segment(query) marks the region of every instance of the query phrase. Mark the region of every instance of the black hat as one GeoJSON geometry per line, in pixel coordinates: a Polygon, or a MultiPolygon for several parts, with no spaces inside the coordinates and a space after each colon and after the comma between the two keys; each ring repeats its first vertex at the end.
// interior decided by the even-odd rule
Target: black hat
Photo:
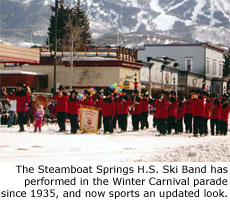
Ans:
{"type": "Polygon", "coordinates": [[[123,87],[122,92],[127,92],[126,89],[125,90],[123,87]]]}
{"type": "Polygon", "coordinates": [[[223,94],[222,97],[223,98],[227,99],[228,97],[228,95],[227,94],[223,94]]]}
{"type": "Polygon", "coordinates": [[[79,93],[74,90],[73,90],[69,92],[72,93],[70,94],[75,93],[77,95],[79,93]]]}
{"type": "Polygon", "coordinates": [[[23,83],[19,82],[18,81],[17,87],[23,87],[23,83]]]}
{"type": "Polygon", "coordinates": [[[109,96],[110,95],[110,91],[109,90],[105,90],[104,93],[105,96],[109,96]]]}
{"type": "Polygon", "coordinates": [[[58,89],[59,90],[64,90],[64,89],[63,85],[60,85],[58,89]]]}
{"type": "Polygon", "coordinates": [[[97,87],[96,88],[96,93],[102,94],[101,93],[101,88],[97,87]]]}
{"type": "Polygon", "coordinates": [[[170,91],[170,95],[171,94],[175,95],[177,93],[174,91],[170,91]]]}
{"type": "Polygon", "coordinates": [[[84,90],[85,91],[82,93],[87,94],[89,95],[91,93],[87,90],[84,90]]]}
{"type": "Polygon", "coordinates": [[[134,94],[138,94],[138,90],[134,90],[134,94]]]}

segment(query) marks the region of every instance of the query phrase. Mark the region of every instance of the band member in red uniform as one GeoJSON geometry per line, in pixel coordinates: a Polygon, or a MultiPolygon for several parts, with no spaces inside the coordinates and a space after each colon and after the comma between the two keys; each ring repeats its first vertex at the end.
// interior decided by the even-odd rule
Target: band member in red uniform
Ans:
{"type": "Polygon", "coordinates": [[[192,104],[190,103],[191,95],[189,95],[185,103],[184,104],[184,120],[186,133],[192,133],[192,104]]]}
{"type": "Polygon", "coordinates": [[[149,128],[148,118],[149,108],[149,98],[147,93],[145,92],[144,92],[142,100],[142,106],[141,121],[141,127],[142,131],[146,126],[146,129],[149,128]]]}
{"type": "Polygon", "coordinates": [[[103,99],[103,95],[101,93],[99,87],[96,91],[96,93],[93,98],[93,106],[99,109],[99,113],[98,126],[98,131],[101,127],[102,113],[103,99]]]}
{"type": "Polygon", "coordinates": [[[166,97],[166,93],[163,91],[160,92],[160,97],[157,99],[155,105],[156,103],[156,111],[158,111],[158,115],[157,113],[158,118],[157,121],[158,129],[160,133],[160,135],[166,135],[167,123],[168,115],[167,110],[169,102],[168,101],[166,97]]]}
{"type": "Polygon", "coordinates": [[[90,92],[88,90],[84,90],[84,92],[83,96],[80,101],[80,107],[81,105],[84,106],[93,106],[93,102],[91,96],[90,97],[90,92]]]}
{"type": "Polygon", "coordinates": [[[228,121],[230,109],[230,105],[229,105],[227,100],[228,96],[225,94],[222,99],[222,106],[220,116],[220,134],[223,135],[227,135],[228,127],[228,121]]]}
{"type": "Polygon", "coordinates": [[[192,105],[192,111],[194,120],[193,121],[193,129],[194,137],[198,137],[198,133],[201,137],[204,133],[204,125],[205,107],[204,98],[199,90],[197,90],[192,96],[192,101],[191,99],[192,105]]]}
{"type": "MultiPolygon", "coordinates": [[[[116,129],[117,122],[118,118],[118,98],[117,93],[114,93],[113,96],[113,98],[115,106],[115,116],[113,118],[113,128],[116,129]]],[[[120,129],[120,126],[119,127],[120,129]]]]}
{"type": "Polygon", "coordinates": [[[18,123],[20,128],[19,132],[24,132],[24,125],[25,111],[27,110],[29,102],[30,102],[30,95],[24,88],[23,90],[23,85],[22,83],[18,83],[16,92],[10,95],[8,95],[5,88],[3,88],[3,93],[6,97],[7,98],[11,100],[15,100],[17,101],[16,105],[16,109],[18,116],[18,123]]]}
{"type": "Polygon", "coordinates": [[[119,125],[121,129],[121,132],[126,132],[127,130],[128,120],[129,106],[131,105],[131,101],[129,97],[128,97],[126,92],[123,88],[122,93],[123,93],[120,97],[119,95],[118,104],[118,119],[119,125]]]}
{"type": "Polygon", "coordinates": [[[55,98],[54,98],[57,104],[56,103],[57,120],[59,127],[59,132],[65,132],[66,129],[65,124],[67,114],[68,110],[68,94],[64,92],[64,88],[61,84],[58,89],[60,93],[56,94],[55,98]]]}
{"type": "Polygon", "coordinates": [[[176,123],[176,134],[178,133],[182,133],[183,131],[183,126],[184,110],[184,106],[182,100],[180,100],[178,104],[177,110],[176,123]]]}
{"type": "Polygon", "coordinates": [[[111,94],[107,89],[104,93],[103,103],[102,112],[103,117],[104,133],[106,134],[113,133],[113,118],[115,115],[115,105],[113,100],[111,96],[111,94]]]}
{"type": "Polygon", "coordinates": [[[71,128],[71,132],[72,134],[76,134],[77,130],[79,129],[78,118],[80,109],[80,105],[79,100],[77,97],[77,93],[78,94],[75,90],[73,90],[70,92],[70,96],[68,102],[68,115],[70,120],[71,128]]]}
{"type": "Polygon", "coordinates": [[[206,100],[205,106],[205,110],[204,125],[204,134],[207,135],[208,135],[208,121],[210,118],[210,110],[212,106],[212,104],[209,98],[209,94],[207,93],[205,93],[204,96],[206,100]]]}
{"type": "Polygon", "coordinates": [[[221,106],[221,102],[217,99],[219,98],[216,98],[213,103],[213,105],[211,109],[210,110],[211,127],[211,135],[215,135],[215,127],[216,129],[216,135],[219,135],[220,131],[220,120],[221,106]]]}
{"type": "Polygon", "coordinates": [[[138,96],[138,92],[139,91],[135,90],[133,96],[131,100],[131,111],[132,119],[133,131],[138,131],[139,129],[139,125],[141,121],[142,105],[142,101],[140,97],[138,96]]]}
{"type": "Polygon", "coordinates": [[[168,110],[168,122],[167,120],[168,128],[168,134],[171,134],[171,130],[174,129],[176,132],[176,121],[177,109],[177,105],[178,103],[176,99],[176,94],[173,90],[172,92],[171,90],[170,95],[168,108],[167,112],[168,110]]]}

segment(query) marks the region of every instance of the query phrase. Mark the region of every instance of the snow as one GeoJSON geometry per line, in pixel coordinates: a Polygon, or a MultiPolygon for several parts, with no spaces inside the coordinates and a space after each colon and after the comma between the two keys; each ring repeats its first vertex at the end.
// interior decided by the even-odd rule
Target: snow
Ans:
{"type": "MultiPolygon", "coordinates": [[[[156,129],[151,128],[147,130],[136,132],[128,132],[120,134],[117,129],[113,135],[91,134],[83,134],[79,133],[75,135],[59,133],[57,124],[44,125],[41,133],[33,133],[33,127],[26,127],[26,132],[22,133],[18,133],[18,126],[13,126],[13,128],[8,128],[5,126],[0,126],[0,161],[58,161],[91,161],[95,162],[104,161],[110,161],[114,162],[121,161],[193,161],[230,161],[230,136],[210,136],[198,138],[194,138],[190,136],[192,134],[172,135],[159,137],[155,136],[157,134],[156,129]]],[[[67,130],[71,130],[69,124],[67,124],[67,130]]],[[[151,123],[152,116],[149,117],[151,127],[152,121],[151,123]]],[[[131,124],[129,118],[129,129],[131,129],[131,124]]]]}
{"type": "Polygon", "coordinates": [[[6,69],[8,70],[0,70],[0,74],[19,74],[34,75],[46,75],[44,73],[34,72],[30,72],[18,70],[10,70],[6,69]]]}

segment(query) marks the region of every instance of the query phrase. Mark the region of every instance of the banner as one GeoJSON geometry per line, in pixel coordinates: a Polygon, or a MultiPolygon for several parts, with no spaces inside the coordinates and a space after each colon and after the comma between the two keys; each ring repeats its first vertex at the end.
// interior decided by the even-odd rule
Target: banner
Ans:
{"type": "Polygon", "coordinates": [[[98,129],[99,110],[100,109],[93,107],[89,107],[83,106],[81,107],[80,120],[80,130],[86,132],[88,132],[97,133],[98,129]]]}

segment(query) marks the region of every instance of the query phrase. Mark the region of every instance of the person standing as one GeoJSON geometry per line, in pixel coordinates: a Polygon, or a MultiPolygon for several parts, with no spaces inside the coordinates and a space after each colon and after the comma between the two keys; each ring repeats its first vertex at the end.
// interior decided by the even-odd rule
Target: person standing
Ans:
{"type": "Polygon", "coordinates": [[[43,107],[39,104],[38,103],[37,110],[35,113],[35,120],[34,133],[35,131],[36,133],[38,128],[39,132],[41,132],[42,123],[44,118],[44,112],[43,107]]]}
{"type": "Polygon", "coordinates": [[[205,106],[205,110],[204,125],[204,133],[207,137],[208,133],[208,121],[210,118],[210,110],[212,106],[212,104],[209,98],[208,94],[206,94],[205,97],[206,101],[205,106]]]}
{"type": "Polygon", "coordinates": [[[177,105],[178,103],[175,96],[175,92],[173,91],[171,91],[170,94],[168,109],[167,108],[168,114],[168,119],[167,123],[168,127],[168,134],[171,134],[171,130],[174,129],[176,132],[176,123],[177,109],[177,105]]]}
{"type": "Polygon", "coordinates": [[[192,105],[193,121],[193,129],[194,137],[198,137],[198,133],[201,137],[204,133],[204,125],[205,107],[204,98],[201,94],[199,90],[195,92],[196,93],[192,95],[192,105]]]}
{"type": "Polygon", "coordinates": [[[56,102],[56,106],[57,120],[59,127],[59,132],[65,132],[66,129],[65,124],[68,108],[67,104],[68,102],[68,93],[67,95],[64,91],[64,88],[61,84],[58,89],[60,93],[56,94],[55,98],[54,98],[56,102]]]}
{"type": "Polygon", "coordinates": [[[184,105],[181,99],[178,104],[177,110],[176,123],[176,127],[175,131],[176,129],[176,134],[181,133],[183,133],[183,126],[184,110],[184,105]]]}
{"type": "Polygon", "coordinates": [[[149,127],[148,119],[149,107],[149,99],[148,94],[144,93],[143,95],[142,102],[142,106],[141,121],[141,128],[142,130],[146,127],[147,130],[149,127]]]}
{"type": "Polygon", "coordinates": [[[77,130],[79,129],[78,118],[80,109],[80,105],[79,100],[77,97],[78,93],[74,90],[73,89],[70,93],[70,95],[68,101],[68,115],[70,120],[71,128],[71,132],[72,134],[76,134],[77,130]]]}
{"type": "Polygon", "coordinates": [[[227,99],[228,96],[226,95],[224,95],[222,101],[222,106],[220,116],[220,134],[225,136],[226,134],[227,136],[228,126],[228,122],[230,109],[230,105],[228,104],[227,99]]]}
{"type": "Polygon", "coordinates": [[[131,104],[130,98],[127,95],[126,91],[123,88],[123,94],[119,97],[118,102],[118,122],[121,129],[121,132],[125,132],[127,131],[128,121],[129,107],[131,104]]]}
{"type": "Polygon", "coordinates": [[[136,90],[135,89],[134,94],[131,101],[131,111],[132,119],[133,131],[138,131],[139,129],[139,125],[141,121],[142,105],[142,101],[140,97],[138,95],[138,91],[136,90]]]}
{"type": "Polygon", "coordinates": [[[102,113],[103,117],[104,133],[106,134],[113,133],[113,118],[115,115],[115,104],[113,100],[109,91],[105,91],[104,94],[105,97],[103,99],[102,113]]]}
{"type": "Polygon", "coordinates": [[[162,90],[159,95],[160,95],[158,99],[157,98],[155,105],[156,103],[156,111],[158,112],[157,117],[157,128],[160,134],[158,135],[166,135],[167,123],[168,115],[167,110],[169,102],[168,101],[166,97],[166,93],[162,90]]]}
{"type": "Polygon", "coordinates": [[[16,99],[13,99],[11,100],[10,101],[11,106],[10,104],[9,114],[8,127],[8,128],[12,127],[13,124],[15,120],[15,115],[17,102],[16,99]]]}
{"type": "Polygon", "coordinates": [[[185,129],[186,133],[192,133],[192,106],[190,102],[191,98],[191,95],[189,95],[185,103],[184,104],[184,117],[185,129]]]}
{"type": "Polygon", "coordinates": [[[20,128],[19,132],[24,132],[24,121],[26,109],[27,108],[30,101],[30,96],[28,92],[23,88],[23,85],[20,81],[17,85],[17,89],[15,93],[10,95],[8,95],[5,88],[3,90],[4,95],[9,99],[12,100],[16,100],[16,109],[18,116],[18,123],[20,128]]]}
{"type": "Polygon", "coordinates": [[[213,105],[211,109],[210,110],[211,127],[211,135],[215,136],[215,128],[216,130],[216,135],[219,135],[220,129],[220,118],[221,108],[221,104],[218,98],[217,98],[213,101],[213,105]]]}
{"type": "Polygon", "coordinates": [[[103,97],[100,91],[100,89],[97,89],[95,96],[93,98],[93,106],[99,109],[99,113],[98,126],[98,130],[101,129],[102,115],[103,98],[103,97]]]}

